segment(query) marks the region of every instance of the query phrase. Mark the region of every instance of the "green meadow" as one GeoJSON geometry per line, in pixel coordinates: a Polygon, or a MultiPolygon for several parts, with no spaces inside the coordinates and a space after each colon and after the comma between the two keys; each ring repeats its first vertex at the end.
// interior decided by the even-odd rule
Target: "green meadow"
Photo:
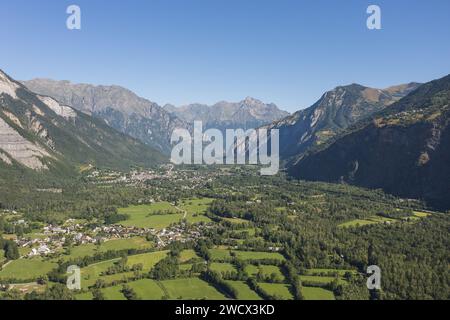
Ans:
{"type": "Polygon", "coordinates": [[[322,288],[316,287],[302,287],[301,291],[303,296],[305,300],[335,300],[335,298],[333,292],[322,288]]]}
{"type": "Polygon", "coordinates": [[[49,272],[56,267],[56,263],[45,261],[41,258],[34,258],[30,259],[23,259],[13,260],[5,265],[0,272],[0,279],[6,279],[29,280],[36,279],[37,277],[46,275],[49,272]]]}
{"type": "Polygon", "coordinates": [[[228,281],[225,281],[238,291],[237,299],[242,300],[262,300],[262,298],[247,285],[245,281],[236,281],[226,280],[228,281]]]}
{"type": "Polygon", "coordinates": [[[79,258],[87,256],[92,256],[100,252],[105,252],[110,250],[115,251],[127,250],[132,249],[148,249],[153,247],[153,244],[142,237],[132,237],[134,238],[124,239],[110,240],[103,243],[99,245],[93,244],[87,244],[71,247],[69,255],[61,256],[65,260],[79,258]]]}
{"type": "Polygon", "coordinates": [[[130,206],[125,208],[119,208],[119,213],[128,215],[129,219],[119,222],[122,226],[133,226],[141,228],[153,228],[159,230],[169,227],[171,224],[180,222],[184,217],[190,223],[210,222],[210,219],[205,216],[204,214],[212,200],[208,198],[204,198],[200,199],[191,199],[183,200],[179,206],[177,207],[168,202],[160,202],[152,204],[130,206]],[[162,214],[155,214],[157,213],[164,213],[162,214]]]}
{"type": "Polygon", "coordinates": [[[291,300],[293,299],[293,295],[291,293],[289,289],[289,285],[285,284],[271,283],[259,283],[258,285],[266,292],[271,295],[275,295],[284,299],[285,300],[291,300]]]}
{"type": "Polygon", "coordinates": [[[140,280],[128,283],[128,284],[136,293],[138,297],[143,300],[160,300],[166,295],[161,287],[156,281],[149,279],[140,280]]]}
{"type": "Polygon", "coordinates": [[[346,222],[338,225],[338,227],[344,227],[342,228],[351,227],[355,227],[382,223],[392,223],[397,221],[397,220],[389,218],[378,216],[372,216],[365,219],[357,219],[346,222]]]}
{"type": "Polygon", "coordinates": [[[186,250],[184,250],[180,253],[180,257],[179,258],[180,263],[184,263],[189,261],[193,259],[200,259],[200,257],[196,254],[194,250],[190,249],[186,250]]]}
{"type": "Polygon", "coordinates": [[[229,272],[236,271],[235,267],[232,264],[228,263],[220,263],[212,262],[209,267],[212,271],[221,272],[229,272]]]}
{"type": "Polygon", "coordinates": [[[160,283],[162,284],[171,299],[176,299],[195,300],[199,299],[218,300],[227,299],[223,294],[219,292],[212,286],[206,282],[198,278],[186,278],[184,279],[178,279],[161,281],[160,283]]]}
{"type": "Polygon", "coordinates": [[[329,276],[320,276],[304,275],[300,275],[300,280],[304,283],[316,284],[320,285],[324,284],[328,284],[332,282],[337,279],[338,283],[341,284],[346,284],[347,282],[346,280],[341,277],[337,278],[329,276]]]}
{"type": "Polygon", "coordinates": [[[264,277],[269,277],[273,274],[275,274],[277,278],[277,279],[284,280],[284,277],[279,267],[278,266],[270,265],[262,265],[258,266],[254,265],[247,265],[245,268],[245,272],[246,272],[251,276],[256,276],[260,271],[264,277]]]}
{"type": "Polygon", "coordinates": [[[122,294],[121,289],[122,291],[122,287],[121,285],[119,286],[115,286],[102,289],[101,290],[106,300],[126,300],[125,296],[122,294]]]}

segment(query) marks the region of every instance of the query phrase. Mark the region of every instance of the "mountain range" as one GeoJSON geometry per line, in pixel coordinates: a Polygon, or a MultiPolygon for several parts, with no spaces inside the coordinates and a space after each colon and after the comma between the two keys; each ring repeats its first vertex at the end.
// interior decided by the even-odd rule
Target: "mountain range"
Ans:
{"type": "Polygon", "coordinates": [[[147,167],[165,161],[165,157],[158,151],[137,140],[115,130],[102,121],[59,102],[52,97],[32,92],[19,82],[16,81],[0,70],[0,166],[13,170],[19,168],[38,171],[74,171],[78,166],[87,164],[112,168],[128,168],[134,165],[147,167]]]}
{"type": "Polygon", "coordinates": [[[210,106],[203,104],[193,104],[182,106],[177,108],[172,105],[165,105],[164,109],[189,123],[198,120],[202,121],[205,128],[215,128],[221,130],[241,128],[245,130],[262,126],[286,117],[290,113],[280,110],[274,103],[266,104],[252,97],[248,97],[241,101],[236,103],[222,101],[210,106]]]}
{"type": "Polygon", "coordinates": [[[421,84],[415,83],[411,83],[395,86],[385,89],[375,89],[356,84],[341,86],[327,92],[315,103],[310,107],[299,111],[279,121],[277,121],[266,127],[269,129],[278,129],[280,136],[280,157],[285,160],[289,160],[292,157],[298,157],[310,148],[323,143],[337,134],[343,131],[353,124],[387,107],[416,89],[421,84]]]}
{"type": "Polygon", "coordinates": [[[265,104],[258,100],[249,97],[239,103],[220,102],[212,106],[200,104],[193,104],[177,108],[171,105],[161,107],[155,103],[140,97],[128,89],[118,86],[96,86],[88,84],[75,84],[68,81],[59,81],[47,79],[34,79],[29,81],[23,81],[24,85],[34,92],[52,97],[64,104],[69,105],[78,110],[103,120],[109,125],[119,131],[135,138],[165,154],[169,154],[171,150],[170,139],[173,130],[177,128],[191,129],[195,120],[203,121],[204,128],[216,128],[221,130],[239,128],[249,129],[257,127],[285,117],[288,113],[280,110],[273,104],[265,104]]]}
{"type": "Polygon", "coordinates": [[[131,136],[152,147],[157,149],[165,154],[170,154],[170,136],[175,128],[190,128],[189,124],[171,114],[155,103],[140,97],[128,89],[118,86],[96,86],[89,84],[75,84],[68,81],[59,81],[47,79],[36,79],[28,81],[22,83],[32,91],[41,94],[51,96],[61,103],[69,105],[78,110],[103,120],[109,125],[119,131],[131,136]]]}
{"type": "Polygon", "coordinates": [[[321,146],[312,149],[306,154],[298,157],[288,169],[289,174],[300,179],[347,183],[370,188],[380,188],[391,194],[423,200],[435,207],[450,209],[450,75],[422,85],[397,102],[365,119],[356,123],[321,146]]]}
{"type": "Polygon", "coordinates": [[[37,170],[45,170],[57,163],[97,163],[109,166],[158,163],[164,159],[161,153],[170,153],[169,139],[173,129],[180,127],[190,129],[194,120],[202,120],[205,128],[245,128],[263,127],[280,131],[280,155],[290,176],[300,179],[353,184],[370,188],[381,188],[391,194],[424,200],[432,206],[450,208],[450,152],[449,106],[450,90],[450,76],[424,84],[412,82],[383,89],[377,89],[355,84],[337,87],[327,92],[312,106],[290,115],[273,104],[266,104],[250,97],[236,103],[220,102],[214,105],[194,104],[178,107],[171,105],[160,106],[136,95],[127,89],[116,86],[97,86],[44,79],[37,79],[23,82],[29,89],[1,72],[0,85],[0,161],[4,165],[18,164],[37,170]]]}

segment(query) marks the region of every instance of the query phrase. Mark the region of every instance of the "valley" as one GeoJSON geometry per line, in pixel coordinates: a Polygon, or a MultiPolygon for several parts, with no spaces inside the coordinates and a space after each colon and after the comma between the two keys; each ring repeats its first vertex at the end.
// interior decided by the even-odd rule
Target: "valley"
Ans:
{"type": "Polygon", "coordinates": [[[419,201],[400,199],[383,193],[351,186],[290,180],[282,174],[269,177],[259,176],[257,166],[230,166],[224,167],[198,166],[175,167],[163,165],[151,170],[127,172],[106,170],[93,167],[84,169],[78,182],[60,186],[61,193],[30,190],[31,194],[40,193],[39,201],[34,202],[32,197],[25,203],[10,208],[3,198],[0,219],[0,233],[2,237],[0,280],[0,298],[5,299],[52,299],[56,293],[66,299],[95,300],[176,299],[303,299],[307,300],[352,299],[371,299],[375,293],[381,299],[446,298],[448,291],[447,249],[449,245],[446,233],[450,223],[448,214],[429,210],[419,201]],[[365,269],[368,264],[378,264],[383,271],[383,289],[375,292],[367,291],[365,269]],[[81,291],[69,291],[65,286],[69,264],[81,267],[81,291]],[[45,198],[46,207],[36,210],[45,198]]]}

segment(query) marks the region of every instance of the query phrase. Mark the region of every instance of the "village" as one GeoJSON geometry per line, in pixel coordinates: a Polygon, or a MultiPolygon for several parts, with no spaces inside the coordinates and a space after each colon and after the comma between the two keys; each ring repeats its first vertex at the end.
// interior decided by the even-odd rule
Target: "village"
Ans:
{"type": "MultiPolygon", "coordinates": [[[[154,241],[157,248],[163,248],[173,242],[179,242],[183,243],[196,240],[202,237],[202,232],[205,228],[209,228],[212,226],[204,225],[188,225],[184,222],[177,223],[161,230],[157,230],[152,228],[140,228],[132,226],[123,226],[119,224],[90,227],[88,223],[75,220],[76,219],[68,219],[61,225],[47,225],[42,228],[41,232],[36,232],[31,235],[25,235],[13,239],[20,249],[30,249],[24,257],[47,256],[62,253],[64,248],[71,246],[80,246],[90,244],[95,244],[99,245],[106,242],[123,239],[130,239],[134,237],[143,237],[150,241],[154,241]]],[[[18,219],[12,223],[18,225],[28,225],[24,219],[18,219]]]]}

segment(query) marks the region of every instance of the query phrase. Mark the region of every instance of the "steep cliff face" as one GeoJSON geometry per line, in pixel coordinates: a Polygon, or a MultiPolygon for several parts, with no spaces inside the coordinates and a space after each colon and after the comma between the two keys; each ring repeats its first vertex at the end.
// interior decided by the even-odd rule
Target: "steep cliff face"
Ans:
{"type": "Polygon", "coordinates": [[[134,139],[116,131],[101,121],[61,103],[50,97],[36,94],[32,92],[0,71],[0,160],[2,166],[21,166],[38,171],[49,170],[62,166],[69,170],[80,163],[89,163],[94,165],[118,168],[123,168],[133,165],[150,165],[162,162],[164,158],[160,153],[134,139]]]}
{"type": "Polygon", "coordinates": [[[188,124],[166,111],[156,103],[149,101],[138,96],[129,90],[118,86],[96,86],[88,84],[74,84],[68,81],[58,81],[47,79],[36,79],[28,81],[23,81],[24,85],[34,92],[52,97],[64,104],[69,105],[78,110],[104,120],[111,126],[117,130],[140,140],[146,144],[155,148],[167,154],[170,152],[170,136],[175,128],[191,128],[188,124]]]}
{"type": "Polygon", "coordinates": [[[338,87],[324,94],[315,104],[308,108],[297,112],[294,114],[270,125],[268,128],[279,129],[280,133],[280,156],[285,159],[292,157],[297,157],[302,154],[310,148],[324,143],[353,124],[387,107],[418,87],[417,82],[388,88],[383,90],[370,88],[356,84],[338,87]]]}
{"type": "Polygon", "coordinates": [[[450,200],[450,75],[440,80],[427,83],[383,112],[376,114],[372,120],[365,120],[352,127],[334,142],[317,151],[299,158],[289,169],[290,174],[301,179],[348,183],[371,188],[381,188],[390,193],[406,197],[423,199],[435,206],[443,208],[450,208],[450,200]]]}

